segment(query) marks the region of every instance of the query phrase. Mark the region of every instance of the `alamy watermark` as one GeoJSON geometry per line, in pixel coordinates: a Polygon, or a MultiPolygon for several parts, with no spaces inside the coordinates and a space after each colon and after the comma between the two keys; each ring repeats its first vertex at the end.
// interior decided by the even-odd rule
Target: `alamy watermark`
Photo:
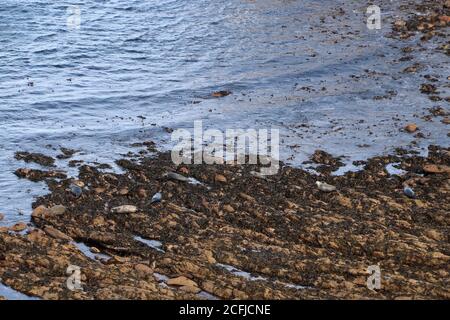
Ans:
{"type": "Polygon", "coordinates": [[[67,288],[72,291],[83,291],[83,289],[81,283],[81,269],[79,266],[73,265],[69,265],[66,271],[66,273],[68,276],[66,283],[67,288]]]}
{"type": "Polygon", "coordinates": [[[66,11],[67,15],[66,24],[67,28],[71,31],[78,30],[81,28],[81,11],[80,7],[76,5],[72,5],[72,6],[67,7],[66,11]]]}
{"type": "Polygon", "coordinates": [[[226,129],[225,132],[217,129],[213,129],[203,130],[203,124],[200,119],[194,122],[193,134],[188,129],[178,129],[172,132],[171,140],[177,142],[171,153],[172,161],[176,164],[258,164],[265,166],[260,168],[260,174],[264,176],[277,174],[279,167],[279,130],[273,128],[269,129],[226,129]]]}
{"type": "Polygon", "coordinates": [[[366,12],[369,16],[366,23],[368,29],[371,30],[377,30],[381,29],[381,10],[379,6],[375,5],[372,5],[367,8],[366,12]]]}
{"type": "Polygon", "coordinates": [[[367,284],[367,288],[371,290],[377,290],[381,289],[381,270],[379,265],[372,265],[368,266],[367,271],[369,274],[369,276],[366,283],[367,284]]]}

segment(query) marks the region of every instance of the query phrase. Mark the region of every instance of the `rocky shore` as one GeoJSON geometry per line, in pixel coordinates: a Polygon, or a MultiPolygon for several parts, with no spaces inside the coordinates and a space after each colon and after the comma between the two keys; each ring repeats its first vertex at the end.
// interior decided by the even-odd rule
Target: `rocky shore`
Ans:
{"type": "MultiPolygon", "coordinates": [[[[132,145],[142,149],[136,153],[131,152],[116,162],[123,172],[112,171],[111,165],[71,160],[76,151],[64,147],[56,158],[41,153],[17,152],[15,158],[23,166],[15,171],[17,178],[46,183],[51,193],[34,201],[31,220],[0,228],[0,285],[32,297],[47,299],[450,299],[450,235],[449,231],[450,153],[448,146],[430,146],[426,157],[399,147],[395,153],[352,163],[361,170],[338,175],[332,173],[344,166],[345,159],[317,149],[301,169],[282,164],[277,174],[263,177],[259,175],[260,165],[174,165],[169,153],[158,151],[152,141],[132,145]],[[372,290],[367,287],[370,266],[379,266],[382,286],[372,290]],[[69,288],[68,281],[75,279],[68,269],[79,268],[81,288],[69,288]],[[69,167],[80,171],[76,178],[66,171],[69,167]],[[58,168],[58,160],[67,161],[67,168],[58,168]]],[[[398,40],[400,61],[409,63],[403,74],[420,74],[417,90],[429,97],[429,103],[417,117],[432,125],[450,125],[450,114],[445,107],[449,102],[449,74],[428,73],[425,61],[416,60],[414,53],[421,51],[449,55],[448,30],[450,23],[450,2],[446,0],[404,4],[398,18],[392,20],[392,32],[386,36],[398,40]]],[[[411,135],[413,146],[427,137],[423,125],[410,122],[394,128],[392,132],[411,135]]],[[[218,99],[233,93],[219,90],[212,95],[218,99]]],[[[396,92],[388,92],[387,96],[375,96],[374,100],[390,99],[396,92]]]]}
{"type": "MultiPolygon", "coordinates": [[[[381,299],[394,298],[450,299],[449,272],[450,152],[448,148],[430,147],[428,158],[403,154],[373,158],[366,162],[362,171],[336,176],[326,173],[319,175],[297,168],[282,166],[278,174],[262,178],[255,174],[259,169],[257,165],[173,165],[169,153],[156,153],[136,159],[123,159],[116,162],[124,169],[123,173],[107,173],[95,166],[81,165],[78,179],[63,178],[52,173],[52,168],[40,175],[52,191],[49,195],[39,198],[33,205],[32,223],[0,228],[0,279],[4,284],[28,295],[49,299],[304,299],[319,298],[381,299]],[[67,269],[70,265],[79,266],[83,291],[66,289],[67,269]],[[369,265],[378,265],[381,270],[381,289],[369,290],[366,285],[369,265]],[[335,187],[336,191],[321,191],[316,184],[317,180],[335,187]],[[405,185],[414,190],[414,197],[404,193],[405,185]],[[393,164],[402,175],[388,173],[393,164]]],[[[339,161],[318,150],[313,157],[313,161],[335,166],[339,161]]],[[[27,169],[29,176],[35,170],[27,169]]]]}

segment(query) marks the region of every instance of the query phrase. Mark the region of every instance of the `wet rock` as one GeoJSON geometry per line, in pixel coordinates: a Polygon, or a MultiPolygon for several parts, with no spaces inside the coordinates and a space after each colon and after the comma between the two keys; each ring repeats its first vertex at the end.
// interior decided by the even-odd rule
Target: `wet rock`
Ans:
{"type": "Polygon", "coordinates": [[[216,174],[214,179],[216,183],[217,182],[226,183],[227,181],[226,177],[225,176],[220,174],[216,174]]]}
{"type": "Polygon", "coordinates": [[[174,180],[184,182],[188,182],[189,180],[190,179],[180,174],[174,172],[170,172],[164,175],[171,180],[174,180]]]}
{"type": "Polygon", "coordinates": [[[43,229],[45,233],[56,239],[70,241],[73,239],[62,232],[56,229],[51,226],[47,226],[43,229]]]}
{"type": "Polygon", "coordinates": [[[316,150],[312,156],[311,155],[311,159],[314,163],[321,164],[321,166],[316,167],[316,171],[320,172],[324,174],[329,174],[333,171],[337,170],[340,167],[344,165],[342,161],[338,157],[334,157],[330,154],[324,151],[320,150],[316,150]]]}
{"type": "Polygon", "coordinates": [[[424,234],[429,238],[434,240],[437,241],[441,241],[445,239],[444,235],[440,232],[434,229],[428,229],[430,230],[426,230],[424,234]]]}
{"type": "Polygon", "coordinates": [[[13,225],[13,226],[9,228],[12,231],[16,232],[20,232],[26,229],[27,227],[26,223],[20,222],[13,225]]]}
{"type": "Polygon", "coordinates": [[[429,173],[435,174],[446,173],[450,173],[450,166],[444,165],[428,164],[423,167],[424,172],[429,173]]]}
{"type": "Polygon", "coordinates": [[[336,161],[334,157],[330,154],[324,151],[320,150],[316,150],[312,156],[311,158],[315,163],[322,164],[331,164],[336,161]]]}
{"type": "Polygon", "coordinates": [[[96,187],[98,188],[94,188],[94,192],[97,194],[101,194],[105,192],[106,190],[106,188],[102,187],[96,187]]]}
{"type": "Polygon", "coordinates": [[[242,199],[253,202],[254,200],[255,202],[255,198],[245,193],[241,192],[240,194],[239,192],[239,195],[242,199]]]}
{"type": "Polygon", "coordinates": [[[352,208],[353,206],[350,198],[340,195],[337,198],[338,202],[343,206],[348,208],[352,208]]]}
{"type": "Polygon", "coordinates": [[[103,216],[98,216],[92,220],[92,223],[94,227],[101,227],[107,225],[107,222],[103,216]]]}
{"type": "Polygon", "coordinates": [[[44,180],[50,178],[64,179],[68,177],[67,176],[66,174],[60,171],[46,171],[34,169],[24,168],[20,168],[13,173],[20,178],[25,178],[31,181],[36,182],[44,180]]]}
{"type": "Polygon", "coordinates": [[[428,110],[433,116],[444,116],[448,115],[448,112],[443,108],[439,106],[435,107],[433,107],[428,110]]]}
{"type": "Polygon", "coordinates": [[[81,197],[82,193],[83,192],[81,187],[73,183],[69,185],[69,189],[72,194],[75,198],[77,198],[81,197]]]}
{"type": "Polygon", "coordinates": [[[116,207],[115,207],[111,209],[111,212],[116,213],[124,214],[135,213],[138,211],[137,207],[133,205],[124,205],[116,207]]]}
{"type": "Polygon", "coordinates": [[[332,185],[328,184],[324,182],[316,181],[316,184],[319,190],[326,192],[332,192],[336,190],[336,187],[332,185]]]}
{"type": "Polygon", "coordinates": [[[147,190],[143,189],[144,188],[139,188],[137,192],[138,197],[142,199],[148,198],[148,194],[147,190]]]}
{"type": "Polygon", "coordinates": [[[149,275],[149,276],[153,275],[153,269],[148,266],[144,264],[139,264],[135,265],[135,270],[144,275],[149,275]]]}
{"type": "Polygon", "coordinates": [[[156,203],[161,201],[162,199],[162,194],[159,192],[154,195],[153,196],[151,200],[151,203],[156,203]]]}
{"type": "Polygon", "coordinates": [[[89,250],[93,253],[97,254],[101,253],[100,249],[99,249],[96,247],[90,247],[89,250]]]}
{"type": "Polygon", "coordinates": [[[39,164],[43,166],[53,166],[55,161],[52,157],[44,155],[40,153],[19,152],[15,152],[15,159],[20,160],[22,160],[28,163],[33,162],[39,164]]]}
{"type": "Polygon", "coordinates": [[[215,97],[223,97],[227,96],[231,94],[231,91],[224,90],[222,91],[217,91],[212,93],[212,96],[215,97]]]}
{"type": "Polygon", "coordinates": [[[184,276],[180,276],[178,277],[169,279],[167,282],[168,285],[177,286],[183,286],[198,287],[197,283],[192,280],[187,278],[184,276]]]}
{"type": "Polygon", "coordinates": [[[180,287],[180,290],[182,290],[189,293],[196,294],[200,292],[201,290],[200,288],[193,286],[184,286],[180,287]]]}
{"type": "Polygon", "coordinates": [[[440,22],[441,22],[446,25],[449,24],[450,24],[450,16],[444,15],[443,15],[439,17],[440,22]]]}
{"type": "Polygon", "coordinates": [[[81,180],[73,180],[72,183],[73,184],[81,188],[84,188],[85,187],[85,183],[81,180]]]}
{"type": "Polygon", "coordinates": [[[410,133],[413,133],[418,130],[418,128],[416,124],[412,123],[410,124],[409,124],[405,126],[405,130],[410,133]]]}
{"type": "Polygon", "coordinates": [[[231,205],[227,204],[223,206],[223,208],[226,212],[231,213],[235,212],[235,210],[231,205]]]}
{"type": "Polygon", "coordinates": [[[56,157],[59,159],[68,159],[72,157],[77,151],[75,150],[63,147],[60,148],[61,154],[57,155],[56,157]]]}
{"type": "Polygon", "coordinates": [[[61,215],[65,213],[66,211],[66,207],[62,205],[56,205],[47,210],[49,213],[53,215],[61,215]]]}
{"type": "Polygon", "coordinates": [[[429,84],[422,84],[420,88],[420,90],[422,93],[429,94],[433,94],[437,93],[437,87],[435,85],[429,84]]]}
{"type": "Polygon", "coordinates": [[[412,190],[413,189],[407,186],[405,186],[403,190],[404,193],[407,197],[411,198],[415,198],[415,192],[412,190]]]}
{"type": "Polygon", "coordinates": [[[33,218],[42,218],[50,211],[45,206],[41,205],[42,206],[39,206],[33,210],[32,215],[33,218]]]}

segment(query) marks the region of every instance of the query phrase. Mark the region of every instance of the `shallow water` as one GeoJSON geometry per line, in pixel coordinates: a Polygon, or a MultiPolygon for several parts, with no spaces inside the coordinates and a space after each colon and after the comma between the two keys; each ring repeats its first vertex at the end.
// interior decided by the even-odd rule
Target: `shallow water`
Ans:
{"type": "Polygon", "coordinates": [[[157,240],[153,240],[145,239],[139,236],[135,236],[134,239],[148,246],[153,249],[158,251],[164,253],[164,250],[161,249],[163,246],[162,242],[161,242],[157,240]]]}
{"type": "Polygon", "coordinates": [[[0,296],[2,296],[8,299],[9,300],[39,300],[39,299],[35,297],[31,297],[21,293],[5,285],[0,282],[0,296]]]}
{"type": "MultiPolygon", "coordinates": [[[[0,211],[7,215],[1,226],[29,219],[32,199],[47,192],[44,184],[18,180],[12,172],[24,164],[13,159],[14,152],[19,150],[36,151],[55,156],[62,145],[80,150],[73,158],[110,163],[129,150],[133,142],[154,139],[162,149],[170,147],[170,136],[163,128],[192,128],[194,120],[203,119],[205,128],[279,128],[281,132],[281,159],[299,165],[318,147],[337,155],[346,155],[348,162],[391,151],[395,146],[408,146],[413,139],[411,135],[398,131],[406,122],[416,122],[427,136],[417,147],[423,150],[429,143],[448,145],[445,126],[438,123],[431,125],[422,122],[413,115],[430,106],[430,101],[418,91],[420,76],[399,73],[411,62],[398,62],[399,49],[394,41],[383,36],[389,31],[389,16],[395,15],[396,3],[380,1],[386,20],[381,31],[371,31],[366,28],[365,6],[354,1],[272,0],[249,1],[177,0],[144,1],[132,0],[95,1],[81,0],[77,2],[81,11],[80,30],[72,30],[67,27],[67,4],[46,0],[13,1],[5,0],[0,8],[0,146],[0,211]],[[230,90],[234,94],[220,99],[211,99],[211,91],[230,90]],[[398,93],[388,99],[374,100],[374,96],[386,94],[391,89],[398,93]],[[338,7],[344,8],[346,15],[339,14],[338,7]]],[[[445,55],[417,52],[416,58],[427,63],[430,73],[448,72],[445,55]]],[[[67,161],[57,161],[63,168],[67,161]]]]}

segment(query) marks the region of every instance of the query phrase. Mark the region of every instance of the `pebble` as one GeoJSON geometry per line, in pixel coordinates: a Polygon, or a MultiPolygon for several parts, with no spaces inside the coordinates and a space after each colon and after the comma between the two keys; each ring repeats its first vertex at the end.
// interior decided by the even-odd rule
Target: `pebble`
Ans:
{"type": "Polygon", "coordinates": [[[140,263],[135,266],[135,270],[142,274],[154,275],[153,274],[153,269],[148,266],[140,263]]]}
{"type": "Polygon", "coordinates": [[[55,205],[49,209],[49,213],[51,213],[53,215],[61,215],[65,213],[66,209],[66,207],[62,205],[55,205]]]}
{"type": "Polygon", "coordinates": [[[82,189],[78,186],[74,184],[70,184],[69,188],[72,194],[77,198],[79,198],[80,197],[82,193],[82,189]]]}
{"type": "Polygon", "coordinates": [[[115,207],[110,210],[114,213],[136,213],[137,211],[137,207],[133,205],[123,205],[121,206],[115,207]]]}
{"type": "Polygon", "coordinates": [[[331,192],[336,190],[336,187],[328,184],[324,182],[316,181],[316,184],[319,190],[326,192],[331,192]]]}
{"type": "Polygon", "coordinates": [[[94,247],[90,247],[90,251],[97,254],[101,252],[98,248],[94,247]]]}
{"type": "Polygon", "coordinates": [[[225,176],[220,174],[216,174],[215,177],[215,181],[217,182],[226,183],[227,181],[226,177],[225,176]]]}
{"type": "Polygon", "coordinates": [[[20,232],[26,229],[27,227],[27,225],[25,223],[21,222],[16,224],[11,227],[10,228],[11,231],[20,232]]]}
{"type": "Polygon", "coordinates": [[[450,166],[442,165],[428,164],[424,166],[423,169],[426,173],[450,173],[450,166]]]}
{"type": "Polygon", "coordinates": [[[83,181],[79,180],[75,180],[74,179],[73,184],[81,188],[83,188],[85,185],[83,181]]]}
{"type": "Polygon", "coordinates": [[[185,286],[198,287],[196,282],[187,278],[183,276],[180,276],[180,277],[169,279],[167,282],[168,285],[179,286],[185,286]]]}
{"type": "Polygon", "coordinates": [[[184,182],[188,182],[189,180],[188,178],[184,176],[174,172],[170,172],[165,175],[166,176],[170,179],[184,182]]]}
{"type": "Polygon", "coordinates": [[[231,213],[235,212],[235,209],[230,205],[227,204],[223,206],[223,208],[226,212],[231,213]]]}
{"type": "Polygon", "coordinates": [[[160,202],[162,199],[162,195],[159,191],[158,193],[154,194],[151,200],[151,204],[152,203],[160,202]]]}
{"type": "Polygon", "coordinates": [[[403,190],[404,194],[408,197],[411,198],[415,198],[415,193],[410,187],[406,186],[405,187],[403,190]]]}
{"type": "Polygon", "coordinates": [[[69,237],[69,236],[58,230],[50,226],[45,226],[44,228],[44,232],[45,232],[52,237],[56,239],[65,240],[71,241],[73,239],[69,237]]]}

